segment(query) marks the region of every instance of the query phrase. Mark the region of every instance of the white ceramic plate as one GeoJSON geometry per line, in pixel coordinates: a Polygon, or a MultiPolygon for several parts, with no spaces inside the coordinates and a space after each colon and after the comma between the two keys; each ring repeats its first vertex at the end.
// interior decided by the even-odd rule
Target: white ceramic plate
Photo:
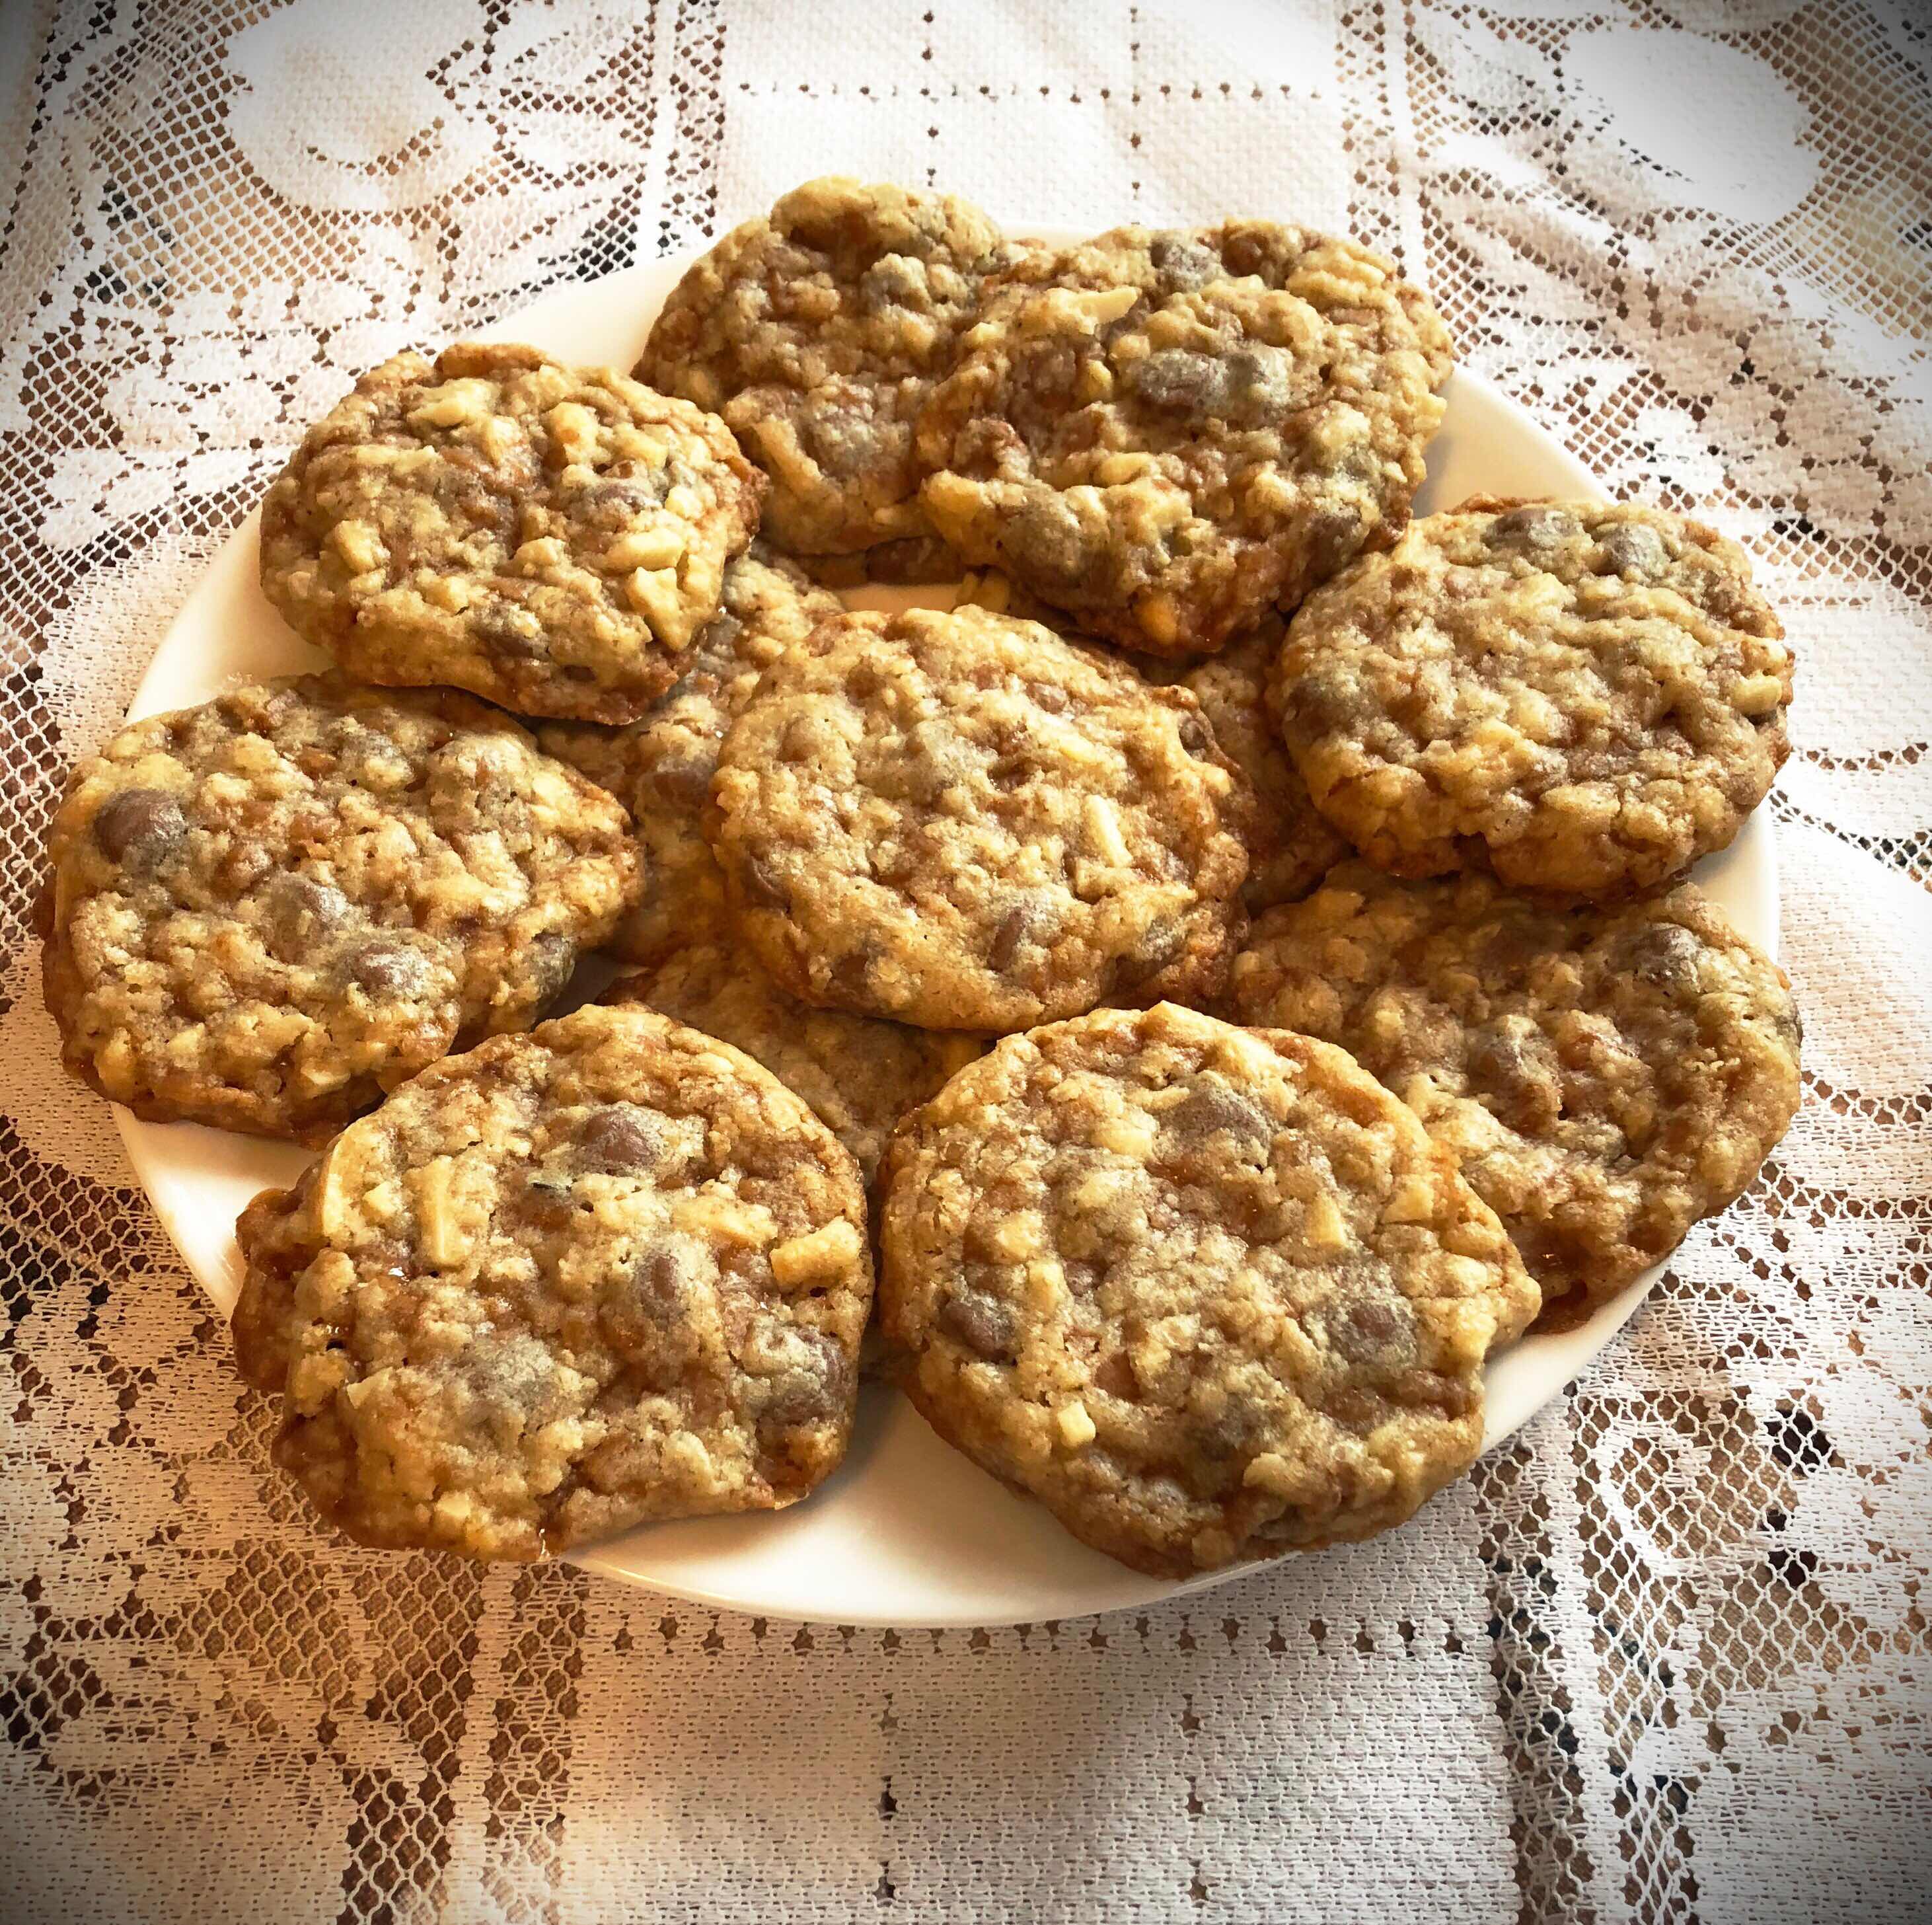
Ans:
{"type": "MultiPolygon", "coordinates": [[[[860,1625],[971,1626],[1056,1619],[1133,1606],[1238,1577],[1237,1569],[1174,1585],[1136,1574],[1076,1542],[1040,1508],[1016,1497],[940,1442],[897,1395],[868,1385],[848,1461],[812,1498],[782,1513],[644,1527],[581,1555],[585,1566],[668,1594],[787,1619],[860,1625]]],[[[241,1281],[233,1221],[257,1190],[292,1182],[310,1153],[194,1125],[146,1124],[122,1110],[118,1119],[137,1174],[192,1269],[224,1314],[232,1306],[241,1281]]],[[[216,558],[164,639],[130,711],[134,718],[197,702],[242,679],[326,665],[286,628],[260,591],[256,578],[257,518],[251,515],[216,558]]],[[[1469,494],[1592,496],[1600,493],[1588,473],[1522,411],[1478,377],[1458,371],[1447,388],[1448,419],[1431,448],[1418,512],[1448,506],[1469,494]]],[[[688,256],[638,266],[591,285],[561,288],[484,335],[532,342],[566,360],[630,366],[660,303],[689,263],[688,256]]],[[[1574,1331],[1530,1338],[1495,1362],[1488,1372],[1486,1445],[1504,1439],[1582,1370],[1637,1309],[1658,1273],[1651,1272],[1574,1331]]],[[[1700,866],[1697,877],[1767,953],[1776,952],[1776,881],[1769,821],[1760,811],[1730,850],[1700,866]]],[[[938,594],[862,590],[868,603],[950,600],[938,594]]],[[[1048,241],[1076,236],[1035,228],[1048,241]]]]}

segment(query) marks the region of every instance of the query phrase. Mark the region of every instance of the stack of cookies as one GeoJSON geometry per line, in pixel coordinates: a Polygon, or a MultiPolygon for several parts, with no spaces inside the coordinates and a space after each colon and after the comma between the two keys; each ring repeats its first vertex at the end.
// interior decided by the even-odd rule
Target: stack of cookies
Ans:
{"type": "Polygon", "coordinates": [[[308,434],[264,506],[261,580],[274,605],[338,665],[133,725],[76,773],[53,827],[45,982],[72,1071],[139,1115],[287,1137],[320,1151],[301,1182],[245,1212],[235,1342],[244,1375],[280,1399],[277,1455],[329,1522],[364,1542],[526,1558],[656,1519],[785,1506],[837,1465],[851,1431],[862,1339],[941,1435],[1112,1557],[1171,1576],[1371,1534],[1404,1520],[1480,1449],[1485,1361],[1534,1323],[1586,1314],[1747,1185],[1796,1107],[1798,1026],[1784,978],[1682,875],[1761,801],[1784,755],[1791,661],[1739,551],[1694,521],[1637,506],[1481,500],[1411,521],[1451,355],[1425,296],[1354,244],[1261,221],[1030,245],[954,197],[831,179],[800,188],[698,261],[664,305],[632,377],[476,343],[386,362],[308,434]],[[962,576],[934,607],[850,611],[826,584],[962,576]],[[587,1003],[578,963],[596,952],[634,966],[587,1003]]]}

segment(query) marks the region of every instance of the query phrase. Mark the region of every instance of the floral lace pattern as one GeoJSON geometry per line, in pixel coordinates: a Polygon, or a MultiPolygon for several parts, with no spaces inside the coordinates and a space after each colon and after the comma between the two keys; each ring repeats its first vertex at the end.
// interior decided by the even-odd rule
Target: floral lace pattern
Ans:
{"type": "Polygon", "coordinates": [[[1932,1663],[1922,1585],[1932,1556],[1932,37],[1906,0],[1301,0],[1294,7],[1096,0],[1074,8],[880,0],[845,42],[782,0],[423,0],[410,5],[49,3],[0,11],[0,1296],[8,1311],[0,1626],[10,1917],[1013,1918],[1108,1909],[1138,1920],[1456,1915],[1490,1920],[1916,1918],[1924,1905],[1932,1663]],[[968,1634],[803,1629],[666,1602],[559,1566],[484,1572],[324,1541],[267,1461],[267,1409],[232,1377],[224,1332],[134,1188],[107,1110],[62,1082],[32,925],[42,839],[64,768],[105,739],[180,599],[301,433],[369,365],[515,308],[543,287],[695,242],[830,167],[962,192],[999,214],[1080,224],[1281,212],[1388,248],[1436,293],[1468,363],[1525,403],[1618,492],[1700,510],[1748,549],[1799,654],[1793,754],[1776,791],[1787,962],[1808,1019],[1805,1107],[1755,1190],[1693,1236],[1620,1344],[1406,1532],[1137,1616],[968,1634]]]}

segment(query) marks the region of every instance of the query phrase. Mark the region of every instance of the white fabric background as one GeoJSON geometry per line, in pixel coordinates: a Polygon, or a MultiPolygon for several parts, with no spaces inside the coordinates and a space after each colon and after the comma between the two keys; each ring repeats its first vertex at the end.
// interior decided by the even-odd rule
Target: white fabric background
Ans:
{"type": "Polygon", "coordinates": [[[1496,5],[877,0],[848,11],[772,0],[340,0],[282,7],[81,0],[0,10],[0,1296],[8,1312],[0,1521],[0,1914],[26,1920],[1918,1920],[1932,1900],[1927,1567],[1932,1563],[1932,41],[1905,0],[1501,0],[1496,5]],[[960,188],[1008,218],[1091,224],[1254,211],[1340,226],[1393,250],[1437,293],[1470,364],[1502,383],[1618,490],[1702,510],[1753,550],[1801,653],[1796,752],[1778,796],[1787,956],[1808,1020],[1806,1108],[1752,1196],[1694,1237],[1624,1343],[1510,1446],[1391,1541],[1292,1563],[1183,1609],[974,1635],[805,1630],[668,1604],[558,1568],[481,1572],[322,1542],[266,1464],[265,1411],[228,1374],[224,1335],[134,1191],[105,1107],[60,1081],[36,988],[38,848],[62,770],[108,731],[174,607],[298,433],[369,362],[519,305],[541,287],[713,234],[812,172],[832,168],[960,188]]]}

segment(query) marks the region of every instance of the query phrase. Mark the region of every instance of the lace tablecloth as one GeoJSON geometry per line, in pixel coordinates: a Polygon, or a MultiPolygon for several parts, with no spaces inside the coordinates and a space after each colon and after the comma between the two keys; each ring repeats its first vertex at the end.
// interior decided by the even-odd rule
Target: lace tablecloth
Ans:
{"type": "Polygon", "coordinates": [[[278,9],[228,0],[0,6],[0,1271],[10,1377],[0,1496],[0,1914],[34,1920],[920,1919],[1922,1919],[1932,1899],[1927,1567],[1932,1563],[1932,40],[1911,0],[1322,0],[1040,5],[878,0],[848,12],[781,0],[324,0],[278,9]],[[31,925],[41,839],[62,770],[110,730],[172,610],[303,425],[379,357],[702,236],[830,169],[957,188],[1004,215],[1093,225],[1250,210],[1337,226],[1391,250],[1437,293],[1470,364],[1519,397],[1616,489],[1702,509],[1752,551],[1801,652],[1795,752],[1776,797],[1787,959],[1809,1020],[1804,1112],[1752,1194],[1692,1237],[1626,1339],[1561,1401],[1392,1540],[1285,1565],[1182,1608],[970,1635],[803,1629],[669,1603],[560,1566],[483,1571],[345,1549],[319,1536],[266,1461],[266,1409],[229,1371],[224,1333],[135,1190],[106,1107],[61,1080],[31,925]]]}

